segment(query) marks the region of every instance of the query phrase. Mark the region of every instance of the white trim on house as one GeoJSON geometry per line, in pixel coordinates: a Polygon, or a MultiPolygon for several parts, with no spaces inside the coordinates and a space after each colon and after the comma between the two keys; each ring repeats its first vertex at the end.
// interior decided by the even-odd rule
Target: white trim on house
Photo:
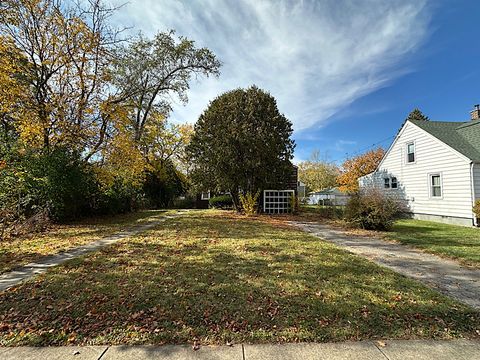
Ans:
{"type": "Polygon", "coordinates": [[[416,140],[412,140],[414,141],[409,141],[405,143],[405,162],[404,160],[405,165],[412,165],[416,164],[417,160],[417,151],[416,140]],[[413,145],[413,161],[410,162],[409,159],[409,154],[410,156],[409,150],[409,146],[412,145],[413,145]]]}
{"type": "Polygon", "coordinates": [[[452,147],[436,137],[418,126],[413,123],[409,121],[409,123],[415,127],[415,128],[419,129],[436,141],[439,144],[441,144],[448,147],[449,149],[455,153],[464,160],[468,162],[471,162],[471,159],[461,153],[452,147]]]}
{"type": "Polygon", "coordinates": [[[444,196],[443,177],[443,176],[442,172],[433,172],[427,174],[428,180],[429,198],[433,200],[443,200],[444,196]],[[440,181],[440,186],[439,184],[440,190],[440,196],[436,196],[432,193],[434,192],[434,187],[438,187],[438,185],[434,185],[433,182],[433,177],[435,177],[438,176],[440,181]]]}
{"type": "Polygon", "coordinates": [[[398,178],[394,176],[390,178],[390,183],[391,189],[398,189],[398,178]],[[395,181],[392,180],[396,179],[395,180],[395,181]],[[392,185],[396,184],[395,185],[395,186],[392,185]]]}
{"type": "Polygon", "coordinates": [[[392,143],[385,153],[382,159],[377,167],[375,171],[369,174],[365,175],[366,176],[373,174],[376,170],[378,170],[383,163],[388,154],[389,154],[398,140],[401,135],[405,130],[407,122],[406,120],[395,137],[392,143]]]}
{"type": "Polygon", "coordinates": [[[208,192],[202,192],[201,195],[201,200],[209,200],[211,198],[211,194],[209,190],[208,192]]]}
{"type": "Polygon", "coordinates": [[[478,226],[479,225],[478,220],[475,213],[473,211],[473,207],[478,199],[480,199],[480,163],[472,162],[471,161],[470,167],[471,185],[472,207],[472,214],[474,222],[474,226],[478,226]],[[478,178],[477,179],[477,175],[476,168],[479,168],[478,178]],[[477,192],[478,189],[478,194],[477,192]]]}

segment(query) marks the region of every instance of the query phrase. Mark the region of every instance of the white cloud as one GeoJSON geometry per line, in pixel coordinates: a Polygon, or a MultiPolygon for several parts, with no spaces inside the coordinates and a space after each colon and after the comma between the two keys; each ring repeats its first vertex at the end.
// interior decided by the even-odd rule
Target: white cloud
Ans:
{"type": "Polygon", "coordinates": [[[340,139],[335,142],[335,150],[340,151],[346,151],[344,150],[353,146],[357,145],[357,141],[340,139]]]}
{"type": "Polygon", "coordinates": [[[292,160],[292,163],[295,165],[297,165],[301,163],[302,162],[306,161],[307,160],[297,156],[294,156],[292,160]]]}
{"type": "Polygon", "coordinates": [[[199,46],[205,46],[214,51],[223,63],[220,79],[202,79],[192,85],[187,107],[178,103],[174,108],[173,118],[179,122],[194,122],[212,99],[222,92],[235,88],[255,84],[269,91],[277,98],[279,108],[293,122],[296,131],[322,125],[331,116],[357,99],[380,88],[407,71],[405,60],[426,39],[429,16],[425,0],[315,1],[295,1],[224,0],[183,1],[167,0],[132,0],[116,15],[116,21],[151,35],[160,30],[175,29],[179,35],[184,35],[196,41],[199,46]]]}

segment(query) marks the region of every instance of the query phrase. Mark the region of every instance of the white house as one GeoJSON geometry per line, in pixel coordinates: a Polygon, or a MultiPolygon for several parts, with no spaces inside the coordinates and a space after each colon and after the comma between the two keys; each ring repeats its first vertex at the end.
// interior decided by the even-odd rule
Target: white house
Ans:
{"type": "Polygon", "coordinates": [[[399,197],[405,200],[413,216],[418,219],[430,220],[470,226],[477,223],[472,208],[476,199],[480,199],[480,106],[476,105],[471,114],[471,120],[467,122],[442,122],[419,120],[409,120],[405,122],[375,172],[365,176],[359,179],[360,188],[371,186],[382,189],[389,194],[399,197]]]}

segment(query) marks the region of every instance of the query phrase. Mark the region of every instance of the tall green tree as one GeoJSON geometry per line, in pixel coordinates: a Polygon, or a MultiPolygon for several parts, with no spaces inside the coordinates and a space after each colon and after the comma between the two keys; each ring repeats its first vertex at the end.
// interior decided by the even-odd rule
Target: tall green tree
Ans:
{"type": "Polygon", "coordinates": [[[276,100],[268,93],[255,86],[245,89],[238,89],[224,93],[211,102],[209,106],[200,117],[195,126],[195,132],[187,149],[193,168],[191,175],[194,183],[205,190],[228,190],[232,195],[235,207],[239,209],[239,192],[245,193],[249,192],[254,193],[268,186],[277,186],[290,175],[293,152],[295,145],[291,137],[293,131],[291,122],[278,110],[276,100]]]}
{"type": "Polygon", "coordinates": [[[411,111],[409,115],[407,116],[406,120],[416,120],[429,121],[429,120],[428,116],[424,115],[418,108],[415,108],[415,109],[411,111]]]}

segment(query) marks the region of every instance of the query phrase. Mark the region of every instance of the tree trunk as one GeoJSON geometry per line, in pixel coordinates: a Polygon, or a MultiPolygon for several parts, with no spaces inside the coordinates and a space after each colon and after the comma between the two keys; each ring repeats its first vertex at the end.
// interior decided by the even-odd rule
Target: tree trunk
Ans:
{"type": "Polygon", "coordinates": [[[237,212],[241,212],[242,208],[240,202],[238,189],[233,189],[235,190],[230,190],[230,193],[231,195],[234,208],[237,212]]]}

